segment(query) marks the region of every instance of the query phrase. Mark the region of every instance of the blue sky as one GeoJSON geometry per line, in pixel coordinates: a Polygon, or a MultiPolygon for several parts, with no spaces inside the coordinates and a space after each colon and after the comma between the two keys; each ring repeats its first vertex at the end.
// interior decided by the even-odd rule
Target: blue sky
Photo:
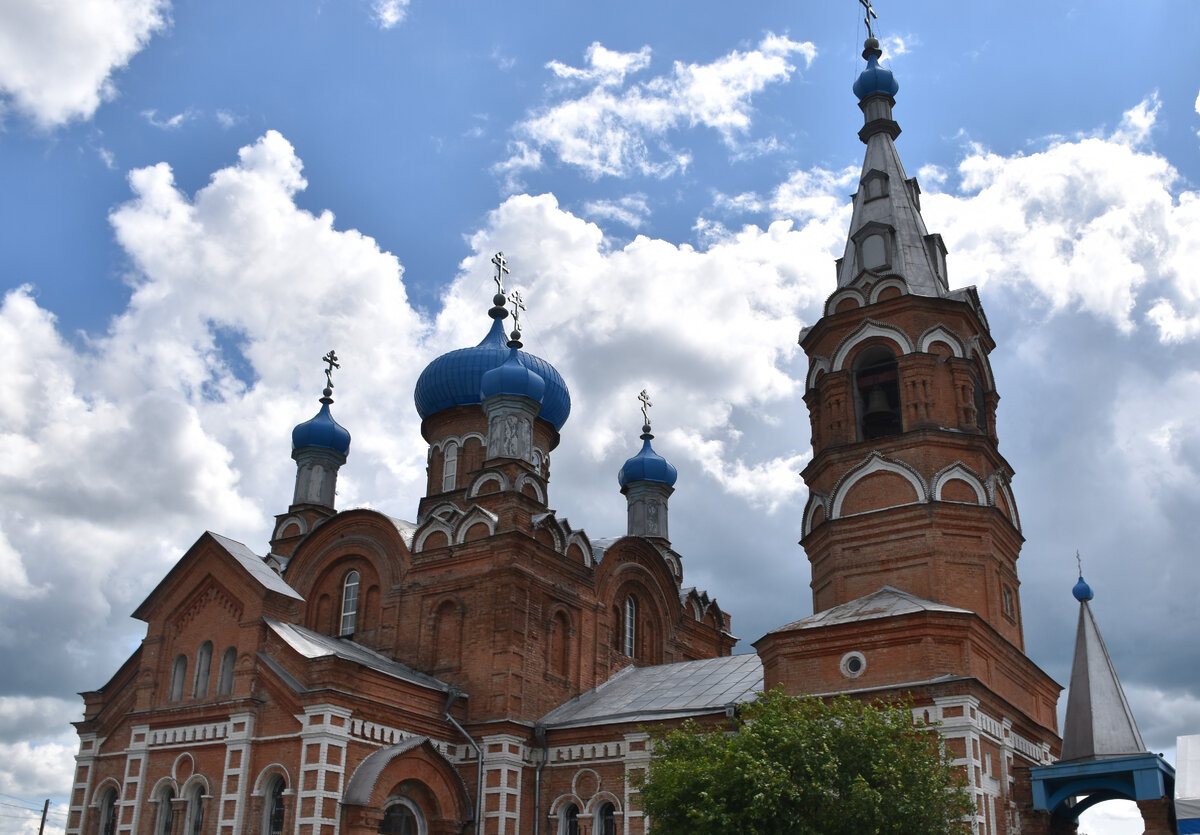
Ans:
{"type": "MultiPolygon", "coordinates": [[[[654,393],[657,448],[681,469],[671,527],[688,579],[719,598],[745,643],[810,612],[807,565],[797,545],[808,439],[797,334],[832,289],[862,152],[852,86],[865,33],[858,3],[457,3],[14,0],[0,9],[0,343],[7,358],[9,396],[1,406],[0,655],[9,670],[0,695],[0,793],[33,798],[64,792],[74,744],[62,728],[80,712],[74,692],[102,685],[142,635],[128,615],[202,529],[219,530],[263,552],[271,518],[289,499],[288,430],[315,409],[322,354],[333,345],[346,362],[334,411],[356,438],[339,500],[412,518],[425,462],[410,394],[416,374],[438,352],[478,341],[487,327],[489,255],[503,248],[529,300],[527,345],[563,371],[576,405],[555,458],[552,504],[593,536],[612,535],[624,523],[614,472],[637,447],[639,389],[654,393]]],[[[922,185],[925,222],[947,240],[951,285],[978,284],[995,336],[1001,448],[1012,464],[1027,544],[1020,566],[1027,649],[1060,682],[1070,673],[1075,548],[1098,595],[1094,607],[1151,748],[1170,750],[1177,734],[1200,731],[1200,649],[1175,633],[1196,615],[1193,529],[1200,472],[1200,285],[1193,272],[1200,249],[1200,59],[1186,36],[1200,21],[1196,3],[993,4],[935,2],[879,7],[878,31],[899,84],[900,155],[922,185]]],[[[1120,822],[1097,820],[1091,832],[1123,833],[1120,822]]]]}

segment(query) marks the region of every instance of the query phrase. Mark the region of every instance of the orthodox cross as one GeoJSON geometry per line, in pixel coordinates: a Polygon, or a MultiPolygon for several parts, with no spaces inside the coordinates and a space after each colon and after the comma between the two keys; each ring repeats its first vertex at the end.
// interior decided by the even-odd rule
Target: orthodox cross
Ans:
{"type": "Polygon", "coordinates": [[[526,310],[524,300],[519,290],[513,290],[509,295],[508,299],[512,307],[513,325],[516,332],[521,333],[520,318],[520,312],[526,310]]]}
{"type": "Polygon", "coordinates": [[[864,22],[867,28],[868,37],[874,38],[871,20],[877,19],[877,14],[871,4],[871,0],[859,0],[865,11],[864,22]]]}
{"type": "Polygon", "coordinates": [[[333,389],[332,376],[332,370],[340,367],[339,361],[334,350],[331,349],[322,359],[327,365],[325,372],[327,379],[327,388],[333,389]]]}
{"type": "Polygon", "coordinates": [[[503,252],[497,252],[491,260],[491,262],[496,268],[496,274],[494,277],[497,287],[497,294],[504,295],[503,282],[503,276],[509,274],[509,270],[503,252]]]}
{"type": "Polygon", "coordinates": [[[642,402],[641,411],[642,411],[644,424],[648,426],[650,425],[650,420],[648,414],[648,408],[653,405],[647,392],[647,390],[643,389],[638,396],[638,400],[642,402]]]}
{"type": "Polygon", "coordinates": [[[1077,549],[1075,554],[1077,563],[1078,571],[1078,576],[1082,578],[1082,569],[1081,558],[1079,550],[1077,549]]]}

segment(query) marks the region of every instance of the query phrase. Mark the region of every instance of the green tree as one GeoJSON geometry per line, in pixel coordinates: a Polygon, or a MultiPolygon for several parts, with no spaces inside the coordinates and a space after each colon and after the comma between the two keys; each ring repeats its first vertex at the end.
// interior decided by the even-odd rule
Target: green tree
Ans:
{"type": "Polygon", "coordinates": [[[653,761],[638,784],[653,835],[776,835],[955,835],[971,831],[963,817],[975,811],[960,771],[950,765],[934,728],[914,726],[910,709],[900,704],[870,704],[842,697],[831,700],[792,697],[775,688],[741,710],[733,728],[703,729],[691,721],[680,729],[656,734],[653,761]]]}

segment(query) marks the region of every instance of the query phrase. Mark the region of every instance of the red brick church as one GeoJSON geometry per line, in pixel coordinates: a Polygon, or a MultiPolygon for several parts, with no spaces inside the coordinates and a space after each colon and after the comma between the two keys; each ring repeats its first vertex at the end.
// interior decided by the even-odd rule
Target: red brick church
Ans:
{"type": "Polygon", "coordinates": [[[800,335],[810,362],[806,393],[813,443],[802,543],[812,564],[813,616],[775,629],[754,643],[755,653],[735,655],[730,617],[709,594],[687,586],[667,525],[676,470],[653,449],[649,422],[618,480],[629,505],[626,536],[594,540],[550,508],[550,460],[571,409],[567,384],[549,362],[523,350],[518,329],[506,335],[507,298],[498,291],[483,341],[436,358],[421,374],[414,394],[428,451],[428,487],[410,522],[365,509],[335,509],[335,482],[350,450],[350,434],[333,419],[330,383],[316,416],[294,429],[295,497],[276,522],[266,556],[218,534],[204,533],[133,614],[148,625],[143,643],[105,685],[85,695],[68,833],[85,835],[356,835],[360,833],[607,835],[652,832],[631,782],[651,758],[646,727],[691,717],[719,722],[762,689],[781,683],[791,693],[914,697],[918,715],[938,722],[976,797],[975,832],[985,835],[1020,832],[1014,789],[1018,769],[1050,763],[1059,751],[1055,709],[1060,687],[1025,656],[1017,563],[1022,537],[1009,466],[998,449],[988,322],[974,287],[951,289],[943,240],[925,229],[916,179],[907,177],[893,142],[901,131],[891,115],[898,87],[872,37],[857,84],[866,153],[845,249],[822,318],[800,335]]]}

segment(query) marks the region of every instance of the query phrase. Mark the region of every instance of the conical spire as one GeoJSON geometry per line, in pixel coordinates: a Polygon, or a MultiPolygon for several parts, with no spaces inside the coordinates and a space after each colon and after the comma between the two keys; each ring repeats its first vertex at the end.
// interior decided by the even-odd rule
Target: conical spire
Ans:
{"type": "Polygon", "coordinates": [[[1088,603],[1095,596],[1081,575],[1072,592],[1080,604],[1075,650],[1063,735],[1062,760],[1098,759],[1143,754],[1147,751],[1113,665],[1088,603]]]}
{"type": "Polygon", "coordinates": [[[853,214],[844,256],[838,263],[838,287],[869,285],[886,276],[900,277],[914,295],[943,297],[948,294],[944,247],[940,235],[928,233],[920,213],[919,188],[916,179],[907,177],[894,142],[901,130],[891,115],[899,85],[891,72],[878,65],[882,53],[877,39],[867,38],[863,54],[868,63],[853,87],[864,115],[864,126],[858,134],[867,147],[859,186],[854,196],[853,214]]]}

